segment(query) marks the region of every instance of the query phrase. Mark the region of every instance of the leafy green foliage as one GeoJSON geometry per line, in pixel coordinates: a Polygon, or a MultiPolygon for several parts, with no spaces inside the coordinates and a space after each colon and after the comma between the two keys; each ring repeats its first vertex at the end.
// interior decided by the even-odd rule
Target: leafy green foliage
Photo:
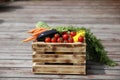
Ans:
{"type": "Polygon", "coordinates": [[[86,47],[87,59],[93,61],[97,62],[111,66],[114,66],[118,64],[112,60],[107,56],[107,52],[105,51],[104,47],[100,41],[98,38],[97,40],[97,38],[90,30],[83,27],[82,28],[78,27],[68,26],[69,27],[63,26],[58,26],[53,28],[60,32],[67,31],[74,31],[85,30],[86,32],[86,36],[85,34],[87,46],[86,47]]]}

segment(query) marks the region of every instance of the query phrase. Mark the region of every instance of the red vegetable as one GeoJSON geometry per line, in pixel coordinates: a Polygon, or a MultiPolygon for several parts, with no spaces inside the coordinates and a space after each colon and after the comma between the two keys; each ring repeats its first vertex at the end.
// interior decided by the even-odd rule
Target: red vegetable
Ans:
{"type": "Polygon", "coordinates": [[[54,36],[57,40],[60,36],[59,34],[55,34],[54,36]]]}
{"type": "Polygon", "coordinates": [[[63,34],[61,35],[67,34],[67,32],[65,31],[61,33],[63,34]]]}
{"type": "Polygon", "coordinates": [[[81,36],[78,38],[78,42],[84,42],[84,38],[85,37],[81,36]]]}
{"type": "Polygon", "coordinates": [[[75,36],[76,34],[76,32],[75,31],[71,31],[70,34],[71,36],[75,36]]]}
{"type": "Polygon", "coordinates": [[[62,39],[66,40],[70,37],[69,36],[68,34],[65,34],[61,36],[64,38],[62,39]]]}
{"type": "Polygon", "coordinates": [[[54,36],[51,40],[52,43],[53,41],[53,43],[57,41],[55,37],[54,36]]]}
{"type": "Polygon", "coordinates": [[[74,42],[73,38],[69,38],[68,41],[69,43],[73,43],[74,42]]]}
{"type": "Polygon", "coordinates": [[[58,43],[62,43],[63,42],[63,38],[59,37],[57,40],[58,43]]]}
{"type": "Polygon", "coordinates": [[[45,42],[51,42],[51,41],[50,37],[46,37],[48,38],[45,38],[45,42]]]}

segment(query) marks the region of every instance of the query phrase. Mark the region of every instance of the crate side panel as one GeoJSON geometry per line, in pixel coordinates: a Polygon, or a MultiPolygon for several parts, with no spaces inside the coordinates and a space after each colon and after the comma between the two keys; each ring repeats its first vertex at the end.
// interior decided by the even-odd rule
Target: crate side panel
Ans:
{"type": "Polygon", "coordinates": [[[86,55],[82,54],[34,54],[32,56],[33,58],[33,62],[38,62],[42,63],[40,62],[49,63],[67,63],[80,64],[85,64],[86,62],[86,55]]]}
{"type": "Polygon", "coordinates": [[[33,68],[33,73],[41,73],[54,74],[86,74],[86,67],[85,66],[73,65],[34,65],[33,68]]]}
{"type": "Polygon", "coordinates": [[[84,43],[42,43],[36,42],[38,43],[33,43],[32,46],[33,51],[40,52],[85,52],[86,50],[86,44],[84,43]]]}

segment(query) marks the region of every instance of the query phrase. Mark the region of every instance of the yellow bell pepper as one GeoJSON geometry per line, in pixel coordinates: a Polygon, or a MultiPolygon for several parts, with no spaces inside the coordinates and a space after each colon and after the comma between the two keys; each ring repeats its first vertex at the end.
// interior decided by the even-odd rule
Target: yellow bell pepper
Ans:
{"type": "Polygon", "coordinates": [[[77,32],[77,33],[73,38],[74,42],[78,42],[78,38],[81,36],[83,36],[84,38],[85,34],[85,30],[81,30],[77,32]]]}

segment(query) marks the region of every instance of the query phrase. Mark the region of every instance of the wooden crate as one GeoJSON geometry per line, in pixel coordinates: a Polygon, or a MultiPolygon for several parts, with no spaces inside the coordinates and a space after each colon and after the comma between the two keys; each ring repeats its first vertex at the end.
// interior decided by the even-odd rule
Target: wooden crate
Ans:
{"type": "Polygon", "coordinates": [[[33,73],[41,73],[58,74],[86,74],[86,43],[50,43],[38,42],[34,42],[32,45],[33,53],[32,57],[33,61],[33,73]]]}

